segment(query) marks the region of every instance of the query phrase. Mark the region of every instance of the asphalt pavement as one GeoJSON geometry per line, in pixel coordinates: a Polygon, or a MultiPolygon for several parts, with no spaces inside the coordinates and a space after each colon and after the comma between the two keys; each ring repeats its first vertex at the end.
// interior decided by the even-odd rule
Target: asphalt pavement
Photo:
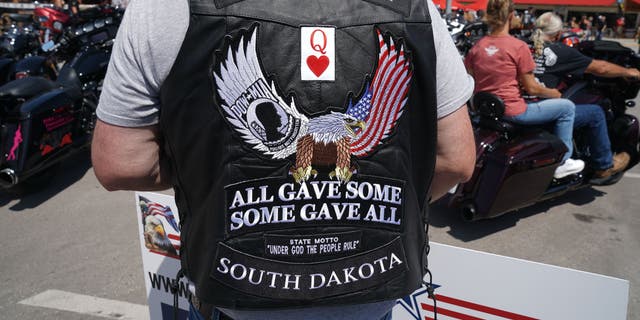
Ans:
{"type": "MultiPolygon", "coordinates": [[[[58,290],[136,304],[145,304],[146,300],[133,192],[107,192],[97,183],[87,153],[68,160],[42,190],[17,199],[0,194],[0,319],[100,319],[104,317],[119,318],[119,313],[95,316],[21,304],[19,302],[48,290],[58,290]]],[[[434,206],[431,215],[430,238],[436,242],[570,268],[629,280],[631,284],[628,311],[628,319],[640,319],[640,211],[640,167],[636,166],[628,172],[620,182],[612,186],[587,188],[572,192],[560,198],[548,201],[493,219],[469,223],[462,221],[458,212],[441,205],[434,206]]],[[[640,118],[640,102],[637,98],[639,107],[629,111],[640,118]]],[[[608,295],[604,291],[601,296],[606,299],[608,295]]]]}

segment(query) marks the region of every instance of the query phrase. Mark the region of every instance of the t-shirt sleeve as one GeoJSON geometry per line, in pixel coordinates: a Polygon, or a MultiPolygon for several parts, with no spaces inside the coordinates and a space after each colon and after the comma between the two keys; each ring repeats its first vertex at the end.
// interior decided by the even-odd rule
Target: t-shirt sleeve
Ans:
{"type": "Polygon", "coordinates": [[[585,56],[576,49],[568,47],[563,44],[560,44],[549,47],[558,57],[557,62],[552,66],[548,68],[548,72],[552,72],[556,74],[579,76],[583,75],[587,68],[592,63],[592,58],[585,56]]]}
{"type": "Polygon", "coordinates": [[[535,62],[528,46],[523,41],[522,44],[518,46],[516,53],[517,71],[519,75],[529,73],[534,71],[535,67],[535,62]]]}
{"type": "Polygon", "coordinates": [[[189,12],[187,1],[163,0],[137,0],[131,2],[126,11],[114,44],[97,111],[97,115],[100,120],[115,125],[126,127],[137,127],[157,124],[159,111],[159,90],[162,83],[168,74],[179,51],[188,26],[189,12]],[[166,21],[171,21],[172,29],[170,33],[166,31],[166,21]]]}
{"type": "Polygon", "coordinates": [[[432,22],[436,57],[437,105],[437,115],[439,119],[452,113],[464,105],[470,98],[473,92],[474,86],[474,79],[467,73],[461,57],[450,36],[445,24],[432,1],[427,1],[432,22]]]}

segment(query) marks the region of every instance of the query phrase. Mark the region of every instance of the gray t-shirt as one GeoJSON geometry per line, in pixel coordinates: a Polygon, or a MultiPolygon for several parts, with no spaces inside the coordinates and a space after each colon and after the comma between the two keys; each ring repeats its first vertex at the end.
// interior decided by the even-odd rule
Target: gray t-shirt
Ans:
{"type": "MultiPolygon", "coordinates": [[[[110,124],[126,127],[138,127],[158,124],[159,98],[159,91],[177,56],[186,33],[189,22],[188,0],[132,0],[128,6],[116,39],[97,112],[99,119],[110,124]]],[[[471,96],[474,85],[472,78],[467,74],[461,59],[435,6],[429,1],[429,8],[433,22],[435,48],[437,59],[437,89],[438,117],[441,118],[459,109],[471,96]]],[[[242,311],[221,309],[234,319],[277,319],[281,320],[294,319],[351,319],[374,320],[381,319],[395,304],[394,300],[385,302],[346,306],[323,307],[277,311],[242,311]]]]}

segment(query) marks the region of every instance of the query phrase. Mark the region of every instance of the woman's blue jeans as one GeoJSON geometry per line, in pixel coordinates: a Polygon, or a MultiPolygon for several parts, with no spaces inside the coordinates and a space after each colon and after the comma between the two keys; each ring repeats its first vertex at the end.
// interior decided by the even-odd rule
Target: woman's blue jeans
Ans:
{"type": "Polygon", "coordinates": [[[604,170],[612,167],[613,163],[611,147],[606,120],[605,114],[603,110],[600,106],[592,104],[576,105],[575,114],[574,128],[579,128],[588,127],[588,134],[587,138],[590,156],[590,166],[597,170],[604,170]]]}
{"type": "Polygon", "coordinates": [[[573,154],[573,144],[572,139],[576,105],[571,101],[567,99],[546,99],[540,101],[528,103],[527,108],[525,112],[515,116],[506,116],[505,119],[517,123],[527,125],[539,125],[554,122],[554,133],[566,146],[568,150],[563,157],[562,162],[568,159],[573,154]]]}

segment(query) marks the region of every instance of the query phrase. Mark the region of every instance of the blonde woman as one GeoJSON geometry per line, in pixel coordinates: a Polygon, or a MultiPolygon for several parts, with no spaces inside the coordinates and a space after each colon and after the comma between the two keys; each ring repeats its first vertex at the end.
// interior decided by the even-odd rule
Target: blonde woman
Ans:
{"type": "MultiPolygon", "coordinates": [[[[562,21],[559,16],[550,12],[541,15],[536,21],[536,29],[532,37],[535,50],[534,54],[536,65],[534,73],[541,83],[550,88],[557,88],[563,86],[562,81],[567,76],[581,76],[586,73],[594,74],[603,77],[621,77],[636,78],[640,77],[640,72],[634,68],[625,68],[603,60],[593,59],[584,55],[574,48],[565,45],[558,41],[563,30],[562,21]]],[[[613,155],[611,148],[604,111],[600,106],[592,104],[576,105],[574,128],[589,127],[589,139],[591,155],[589,163],[594,171],[594,177],[604,179],[623,170],[628,166],[630,155],[624,152],[613,155]]]]}
{"type": "Polygon", "coordinates": [[[554,122],[554,132],[563,142],[568,150],[562,159],[563,163],[556,170],[554,177],[561,178],[582,171],[585,165],[583,161],[570,159],[573,148],[572,140],[575,105],[570,100],[560,99],[561,93],[557,90],[544,87],[537,82],[533,74],[535,64],[527,44],[511,36],[509,32],[514,16],[514,9],[512,0],[488,0],[485,19],[490,29],[490,34],[478,41],[465,58],[465,64],[469,72],[476,81],[475,92],[483,91],[493,93],[502,99],[505,104],[505,119],[517,123],[528,125],[537,125],[554,122]],[[549,99],[528,103],[523,98],[520,88],[521,86],[530,94],[549,99]]]}

